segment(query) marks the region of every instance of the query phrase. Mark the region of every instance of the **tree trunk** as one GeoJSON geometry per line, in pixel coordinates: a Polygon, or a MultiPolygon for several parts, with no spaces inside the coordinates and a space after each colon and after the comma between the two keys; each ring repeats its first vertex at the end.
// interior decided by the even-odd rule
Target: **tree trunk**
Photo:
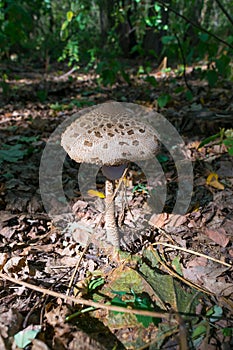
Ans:
{"type": "MultiPolygon", "coordinates": [[[[159,28],[147,26],[146,29],[145,35],[143,39],[143,47],[145,51],[146,54],[150,56],[155,56],[159,57],[162,50],[162,43],[161,39],[165,33],[164,30],[159,28]]],[[[164,7],[161,7],[161,13],[162,21],[160,24],[161,28],[162,27],[168,23],[168,11],[164,11],[164,7]]],[[[156,14],[154,6],[156,2],[155,0],[151,0],[150,9],[149,7],[148,13],[148,17],[152,17],[156,16],[156,14]]]]}
{"type": "MultiPolygon", "coordinates": [[[[195,3],[195,5],[190,7],[187,12],[187,18],[190,18],[192,21],[193,22],[201,26],[202,14],[204,4],[203,0],[196,0],[195,3]]],[[[187,30],[184,36],[184,39],[182,40],[186,41],[188,37],[190,43],[189,45],[190,47],[194,47],[198,44],[199,40],[199,38],[196,34],[194,26],[190,25],[187,30]]]]}
{"type": "MultiPolygon", "coordinates": [[[[137,44],[136,33],[135,29],[132,24],[131,18],[133,11],[136,11],[136,2],[131,0],[124,0],[126,1],[122,1],[122,6],[124,14],[124,20],[123,22],[119,22],[116,30],[119,37],[119,44],[125,57],[132,57],[133,55],[131,52],[132,48],[137,44]]],[[[118,0],[118,7],[120,7],[120,4],[118,0]]]]}
{"type": "Polygon", "coordinates": [[[101,31],[102,43],[104,46],[106,43],[107,37],[110,29],[114,26],[114,20],[112,15],[115,4],[115,1],[103,0],[99,0],[98,2],[100,13],[100,27],[101,31]]]}

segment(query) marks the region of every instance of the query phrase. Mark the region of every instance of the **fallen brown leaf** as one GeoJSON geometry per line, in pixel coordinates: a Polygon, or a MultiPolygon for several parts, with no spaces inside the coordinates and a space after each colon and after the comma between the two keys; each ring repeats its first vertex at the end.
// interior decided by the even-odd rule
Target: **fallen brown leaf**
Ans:
{"type": "Polygon", "coordinates": [[[179,227],[184,224],[187,220],[186,216],[184,215],[172,214],[162,213],[160,214],[153,214],[149,221],[149,224],[155,227],[160,228],[165,227],[163,226],[172,227],[179,227]]]}
{"type": "Polygon", "coordinates": [[[7,261],[8,257],[8,254],[6,253],[0,253],[0,271],[2,269],[7,261]]]}
{"type": "Polygon", "coordinates": [[[207,236],[216,243],[223,247],[226,247],[229,242],[229,236],[226,235],[226,232],[224,228],[219,228],[216,230],[205,228],[205,231],[204,231],[207,236]]]}
{"type": "Polygon", "coordinates": [[[10,274],[13,273],[17,273],[25,269],[25,268],[27,264],[26,259],[27,258],[23,257],[15,256],[17,257],[13,257],[6,262],[3,269],[4,269],[5,272],[10,274]]]}
{"type": "Polygon", "coordinates": [[[34,339],[33,338],[32,343],[33,344],[31,350],[50,350],[48,346],[42,341],[38,339],[34,339]]]}
{"type": "Polygon", "coordinates": [[[200,256],[201,257],[196,257],[187,263],[187,266],[188,268],[200,266],[206,266],[207,264],[207,258],[200,256]]]}
{"type": "Polygon", "coordinates": [[[178,227],[184,224],[185,222],[186,224],[187,219],[185,215],[171,214],[169,214],[168,219],[168,224],[167,222],[168,227],[178,227]]]}
{"type": "Polygon", "coordinates": [[[167,220],[169,214],[165,213],[161,213],[163,214],[153,214],[149,221],[149,223],[150,225],[155,227],[157,228],[161,228],[166,225],[165,224],[167,220]]]}

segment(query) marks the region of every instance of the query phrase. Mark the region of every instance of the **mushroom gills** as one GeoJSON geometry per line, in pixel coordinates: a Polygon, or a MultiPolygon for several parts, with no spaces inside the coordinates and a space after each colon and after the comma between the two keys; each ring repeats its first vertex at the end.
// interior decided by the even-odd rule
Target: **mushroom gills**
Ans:
{"type": "Polygon", "coordinates": [[[102,172],[105,177],[110,180],[115,180],[121,178],[124,172],[127,167],[127,164],[122,164],[118,166],[109,166],[103,165],[102,168],[102,172]]]}

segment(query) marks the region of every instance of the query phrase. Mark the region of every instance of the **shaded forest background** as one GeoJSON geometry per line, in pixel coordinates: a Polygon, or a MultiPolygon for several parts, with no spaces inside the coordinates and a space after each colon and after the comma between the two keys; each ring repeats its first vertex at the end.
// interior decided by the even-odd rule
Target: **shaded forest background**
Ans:
{"type": "MultiPolygon", "coordinates": [[[[0,55],[2,62],[11,64],[1,66],[1,87],[5,95],[9,94],[8,78],[10,73],[9,68],[17,70],[16,67],[22,65],[41,69],[41,72],[48,72],[54,63],[61,62],[69,66],[71,70],[95,71],[99,83],[106,85],[112,85],[120,78],[130,84],[131,78],[129,69],[133,59],[137,68],[134,74],[146,76],[146,80],[156,86],[156,80],[149,75],[153,69],[160,66],[166,70],[173,68],[177,74],[184,74],[187,66],[193,66],[208,83],[212,87],[221,79],[232,79],[233,34],[232,30],[233,20],[231,15],[232,1],[224,1],[196,0],[182,1],[128,0],[124,1],[116,0],[83,0],[77,1],[41,0],[29,1],[9,0],[0,2],[0,55]],[[200,69],[204,66],[205,70],[200,69]]],[[[39,99],[46,99],[46,92],[40,92],[39,99]]],[[[189,91],[187,97],[192,98],[189,91]]]]}
{"type": "MultiPolygon", "coordinates": [[[[165,1],[145,0],[78,0],[74,1],[48,0],[0,0],[0,258],[0,350],[23,349],[68,350],[130,350],[134,349],[229,350],[233,348],[233,286],[232,279],[233,239],[232,235],[233,219],[233,35],[232,0],[169,0],[165,1]],[[129,168],[124,187],[117,195],[116,218],[120,229],[127,233],[122,241],[120,259],[109,252],[86,242],[87,232],[97,227],[101,243],[105,241],[104,223],[102,219],[105,177],[99,171],[96,182],[97,189],[82,196],[78,183],[79,165],[67,157],[63,166],[62,182],[65,196],[72,208],[72,218],[60,215],[52,220],[46,213],[41,196],[39,177],[41,158],[51,135],[62,122],[84,107],[95,105],[109,100],[135,103],[157,110],[174,126],[185,142],[188,157],[193,165],[194,178],[192,198],[188,212],[183,215],[174,215],[173,210],[180,181],[171,151],[162,145],[158,159],[167,184],[166,202],[162,213],[157,215],[149,204],[157,199],[157,187],[150,188],[143,172],[133,164],[129,168]]],[[[54,193],[51,203],[55,208],[65,200],[54,193]]]]}

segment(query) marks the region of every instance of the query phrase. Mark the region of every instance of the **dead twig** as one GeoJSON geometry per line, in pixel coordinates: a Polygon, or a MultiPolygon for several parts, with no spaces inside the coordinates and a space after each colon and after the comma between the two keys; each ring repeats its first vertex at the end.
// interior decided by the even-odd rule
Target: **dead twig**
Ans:
{"type": "MultiPolygon", "coordinates": [[[[85,299],[77,297],[72,297],[47,289],[25,282],[9,276],[1,272],[0,273],[0,278],[14,283],[25,287],[43,294],[48,295],[75,303],[76,304],[80,304],[88,306],[91,306],[95,308],[100,308],[105,309],[108,311],[113,311],[122,312],[146,316],[163,318],[168,319],[170,320],[173,313],[164,312],[144,311],[146,310],[131,309],[107,304],[104,304],[90,300],[85,299]]],[[[174,320],[175,322],[175,317],[174,320]]]]}

